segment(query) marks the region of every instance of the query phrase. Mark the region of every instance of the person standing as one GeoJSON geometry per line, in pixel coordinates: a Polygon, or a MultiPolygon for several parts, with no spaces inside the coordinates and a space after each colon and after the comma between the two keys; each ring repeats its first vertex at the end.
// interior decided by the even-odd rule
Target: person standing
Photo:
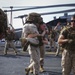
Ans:
{"type": "Polygon", "coordinates": [[[74,14],[71,19],[71,23],[70,27],[63,29],[60,34],[58,39],[58,43],[63,47],[62,58],[61,62],[62,70],[62,75],[70,75],[72,69],[74,74],[75,75],[75,14],[74,14]]]}
{"type": "MultiPolygon", "coordinates": [[[[37,13],[33,12],[34,13],[29,13],[29,14],[26,19],[26,22],[23,28],[22,33],[23,33],[22,36],[23,38],[28,39],[28,41],[32,38],[34,40],[36,40],[32,42],[36,42],[33,44],[37,43],[38,45],[39,43],[38,37],[41,36],[38,31],[37,26],[38,26],[40,21],[41,21],[41,15],[37,13]]],[[[32,67],[33,69],[33,74],[35,75],[39,75],[39,71],[40,61],[40,54],[39,45],[35,46],[36,45],[29,44],[28,49],[29,55],[30,53],[30,58],[32,61],[28,67],[26,68],[25,69],[26,75],[29,75],[29,72],[32,67]]],[[[31,39],[30,43],[32,41],[31,39]]]]}
{"type": "Polygon", "coordinates": [[[39,32],[43,37],[42,38],[42,44],[40,41],[40,47],[39,45],[40,51],[40,72],[44,72],[44,58],[45,54],[44,45],[47,44],[48,44],[48,37],[47,39],[48,33],[48,29],[45,23],[43,22],[41,22],[38,28],[39,32]]]}
{"type": "MultiPolygon", "coordinates": [[[[47,37],[48,33],[48,29],[45,23],[44,24],[42,17],[41,19],[41,23],[39,23],[39,25],[37,27],[39,32],[42,36],[42,38],[39,38],[39,42],[40,54],[40,72],[44,72],[45,71],[44,68],[44,58],[45,54],[44,45],[47,44],[48,44],[48,38],[47,37]]],[[[30,73],[33,73],[33,68],[31,68],[30,71],[30,73]]],[[[31,64],[32,60],[32,58],[30,61],[31,64]]]]}
{"type": "Polygon", "coordinates": [[[6,31],[5,40],[5,46],[4,51],[4,55],[7,55],[7,49],[8,51],[9,47],[12,47],[14,50],[15,54],[17,54],[17,51],[15,47],[13,39],[14,41],[15,37],[14,29],[10,30],[10,27],[8,27],[6,31]]]}
{"type": "Polygon", "coordinates": [[[58,22],[54,29],[56,31],[57,35],[56,36],[57,48],[55,55],[56,56],[58,56],[60,52],[60,46],[57,41],[61,30],[62,28],[61,22],[58,22]]]}

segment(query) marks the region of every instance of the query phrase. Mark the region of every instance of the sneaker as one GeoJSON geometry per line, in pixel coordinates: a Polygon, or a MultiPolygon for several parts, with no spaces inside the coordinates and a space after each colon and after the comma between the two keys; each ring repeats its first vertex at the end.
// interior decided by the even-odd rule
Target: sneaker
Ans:
{"type": "Polygon", "coordinates": [[[29,74],[30,69],[29,68],[25,68],[25,71],[26,75],[30,75],[29,74]]]}

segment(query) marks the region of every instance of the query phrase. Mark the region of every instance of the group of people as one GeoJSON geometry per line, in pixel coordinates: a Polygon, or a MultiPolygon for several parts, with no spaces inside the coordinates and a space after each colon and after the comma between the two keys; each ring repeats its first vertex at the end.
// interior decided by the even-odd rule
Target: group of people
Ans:
{"type": "Polygon", "coordinates": [[[22,33],[22,38],[26,38],[24,39],[30,42],[29,46],[28,44],[28,49],[27,49],[30,55],[30,65],[26,68],[25,69],[26,75],[29,75],[29,72],[33,72],[34,75],[39,75],[39,71],[43,72],[44,70],[44,66],[43,68],[44,62],[44,44],[47,44],[48,42],[47,37],[46,39],[46,35],[48,31],[48,30],[44,22],[43,23],[43,19],[40,14],[36,13],[32,12],[34,13],[31,13],[27,16],[25,25],[24,25],[22,33]],[[30,41],[33,40],[35,41],[30,41]],[[36,47],[35,45],[36,43],[36,47]]]}
{"type": "MultiPolygon", "coordinates": [[[[30,56],[30,65],[26,68],[25,69],[26,75],[29,75],[30,70],[32,70],[34,75],[39,75],[40,68],[43,68],[43,64],[40,63],[44,61],[44,50],[43,52],[44,48],[44,43],[46,43],[47,45],[48,41],[45,37],[45,36],[47,32],[46,27],[45,30],[43,32],[39,30],[40,28],[38,27],[42,25],[39,25],[43,23],[43,19],[42,19],[41,15],[40,15],[37,13],[30,13],[27,18],[26,21],[26,22],[23,28],[23,37],[26,37],[24,38],[28,40],[26,41],[29,41],[28,38],[32,38],[36,40],[37,43],[39,43],[39,45],[35,46],[31,44],[29,44],[28,48],[30,56]],[[42,42],[41,40],[39,41],[38,37],[42,37],[42,42]],[[44,33],[44,37],[43,35],[44,33]],[[40,59],[41,57],[41,61],[40,59]]],[[[73,15],[71,19],[71,25],[69,27],[65,28],[62,29],[59,35],[58,40],[57,40],[59,45],[57,46],[60,46],[61,45],[63,49],[62,54],[62,59],[61,63],[62,67],[62,75],[70,75],[71,70],[73,70],[73,71],[75,75],[75,15],[73,15]]]]}
{"type": "MultiPolygon", "coordinates": [[[[25,45],[26,47],[27,45],[26,50],[28,50],[30,57],[30,62],[29,66],[25,68],[25,71],[26,75],[29,75],[29,72],[33,73],[35,75],[39,75],[40,70],[42,72],[44,72],[44,57],[45,53],[44,48],[44,44],[48,44],[48,42],[47,35],[49,31],[44,22],[43,19],[40,14],[33,12],[34,13],[29,13],[29,14],[26,18],[25,25],[23,26],[22,33],[22,37],[21,37],[23,41],[23,49],[25,49],[25,45]]],[[[62,54],[61,66],[62,64],[62,75],[70,75],[71,70],[73,70],[74,75],[75,75],[75,15],[73,15],[71,19],[71,25],[68,27],[67,28],[63,28],[59,34],[58,41],[57,39],[58,45],[58,49],[59,47],[60,45],[63,49],[62,54]]],[[[6,31],[7,34],[5,36],[7,37],[5,38],[6,40],[4,51],[5,56],[7,53],[7,51],[10,45],[14,50],[15,54],[17,54],[17,51],[12,40],[15,38],[11,36],[15,36],[14,33],[14,29],[10,30],[9,26],[6,31]]],[[[55,29],[56,31],[56,26],[55,29]]]]}

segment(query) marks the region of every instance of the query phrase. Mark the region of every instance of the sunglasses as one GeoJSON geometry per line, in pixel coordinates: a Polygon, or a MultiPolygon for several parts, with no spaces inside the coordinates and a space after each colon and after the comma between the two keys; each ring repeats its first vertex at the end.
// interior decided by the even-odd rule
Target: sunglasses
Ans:
{"type": "Polygon", "coordinates": [[[71,20],[71,22],[75,22],[75,20],[71,20]]]}

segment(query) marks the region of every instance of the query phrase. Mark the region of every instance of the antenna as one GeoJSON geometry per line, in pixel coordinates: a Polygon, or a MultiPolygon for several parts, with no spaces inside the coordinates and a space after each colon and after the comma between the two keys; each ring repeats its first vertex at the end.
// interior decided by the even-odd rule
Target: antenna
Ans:
{"type": "Polygon", "coordinates": [[[10,16],[10,24],[12,25],[13,24],[12,19],[12,12],[13,6],[10,6],[11,11],[10,16]]]}

